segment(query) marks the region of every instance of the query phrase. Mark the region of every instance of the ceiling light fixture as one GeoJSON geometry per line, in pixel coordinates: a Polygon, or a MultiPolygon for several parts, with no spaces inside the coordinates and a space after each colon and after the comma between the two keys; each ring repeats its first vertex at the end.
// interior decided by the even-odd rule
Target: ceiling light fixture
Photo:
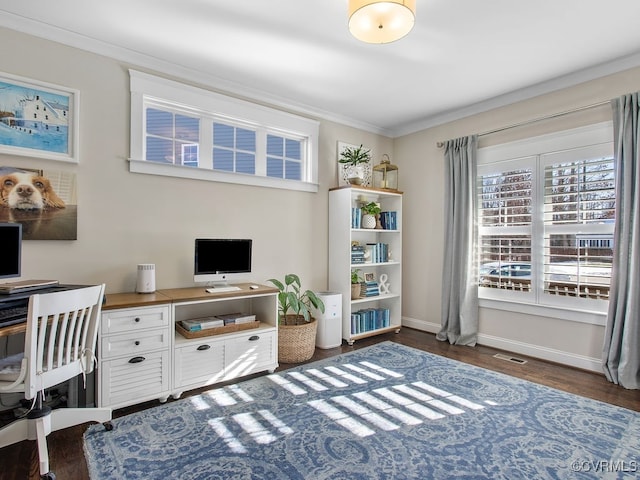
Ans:
{"type": "Polygon", "coordinates": [[[413,27],[415,22],[416,0],[391,0],[383,1],[349,0],[349,29],[353,36],[362,41],[369,43],[377,43],[381,44],[395,41],[407,35],[413,27]]]}

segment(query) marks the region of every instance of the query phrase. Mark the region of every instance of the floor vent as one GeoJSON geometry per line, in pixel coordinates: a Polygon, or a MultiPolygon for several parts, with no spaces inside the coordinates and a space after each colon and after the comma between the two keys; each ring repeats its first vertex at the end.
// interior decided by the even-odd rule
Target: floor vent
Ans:
{"type": "Polygon", "coordinates": [[[504,354],[495,354],[494,357],[500,359],[519,364],[525,364],[526,362],[527,361],[519,358],[504,354]]]}

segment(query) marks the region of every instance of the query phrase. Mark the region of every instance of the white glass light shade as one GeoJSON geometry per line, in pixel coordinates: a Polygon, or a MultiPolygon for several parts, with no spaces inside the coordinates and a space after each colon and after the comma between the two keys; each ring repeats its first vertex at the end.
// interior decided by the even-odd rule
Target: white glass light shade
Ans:
{"type": "Polygon", "coordinates": [[[391,0],[383,1],[349,0],[349,29],[353,36],[362,41],[369,43],[387,43],[395,41],[403,37],[411,31],[415,22],[416,0],[391,0]]]}

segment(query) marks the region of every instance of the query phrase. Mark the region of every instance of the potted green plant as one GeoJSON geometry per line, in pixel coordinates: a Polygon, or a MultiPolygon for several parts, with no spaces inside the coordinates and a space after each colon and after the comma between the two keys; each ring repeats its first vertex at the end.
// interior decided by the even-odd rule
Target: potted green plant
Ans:
{"type": "Polygon", "coordinates": [[[317,323],[312,314],[312,309],[316,309],[323,313],[325,308],[322,300],[311,289],[303,290],[299,276],[293,273],[285,274],[284,282],[277,279],[266,280],[279,289],[278,298],[278,314],[279,318],[278,339],[278,358],[280,363],[297,363],[308,360],[313,356],[315,350],[317,323]]]}
{"type": "Polygon", "coordinates": [[[381,209],[378,203],[374,202],[370,202],[361,206],[362,214],[362,219],[361,224],[362,228],[372,229],[376,228],[378,221],[377,222],[378,216],[381,212],[381,209]]]}
{"type": "Polygon", "coordinates": [[[370,149],[365,149],[362,144],[358,147],[353,147],[347,146],[341,151],[340,156],[339,163],[343,164],[346,171],[346,177],[349,183],[356,185],[362,185],[364,178],[364,171],[361,165],[370,161],[370,149]]]}
{"type": "Polygon", "coordinates": [[[351,299],[353,300],[357,299],[361,297],[361,283],[363,280],[359,273],[360,269],[355,269],[351,271],[351,299]]]}

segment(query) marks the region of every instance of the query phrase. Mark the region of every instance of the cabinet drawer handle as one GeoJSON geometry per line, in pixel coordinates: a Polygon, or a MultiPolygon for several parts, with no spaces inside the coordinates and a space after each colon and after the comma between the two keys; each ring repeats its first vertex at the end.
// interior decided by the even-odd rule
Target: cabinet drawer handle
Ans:
{"type": "Polygon", "coordinates": [[[261,338],[257,335],[254,335],[252,336],[247,340],[252,341],[256,341],[260,339],[261,338]]]}
{"type": "Polygon", "coordinates": [[[210,345],[208,345],[204,344],[206,345],[201,345],[197,347],[197,350],[202,351],[207,350],[211,348],[210,345]]]}
{"type": "Polygon", "coordinates": [[[136,363],[140,363],[144,361],[145,359],[145,357],[139,356],[135,357],[134,357],[129,360],[129,363],[135,364],[136,363]]]}
{"type": "Polygon", "coordinates": [[[137,346],[141,345],[140,344],[140,341],[137,340],[133,343],[137,346]]]}
{"type": "Polygon", "coordinates": [[[139,323],[141,321],[140,317],[136,317],[134,320],[134,322],[139,323]]]}

